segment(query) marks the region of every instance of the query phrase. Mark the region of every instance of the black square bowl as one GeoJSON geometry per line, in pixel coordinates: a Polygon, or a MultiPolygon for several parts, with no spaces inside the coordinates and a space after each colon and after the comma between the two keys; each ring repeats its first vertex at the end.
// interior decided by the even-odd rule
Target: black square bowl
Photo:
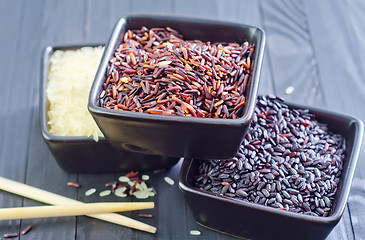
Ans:
{"type": "Polygon", "coordinates": [[[84,47],[95,47],[100,45],[81,45],[77,46],[47,47],[44,51],[42,61],[41,79],[40,110],[41,131],[43,136],[53,155],[61,168],[68,172],[77,173],[103,173],[136,170],[150,170],[166,168],[170,168],[178,162],[179,158],[143,154],[115,149],[107,143],[104,137],[99,137],[99,141],[95,142],[93,137],[55,136],[50,134],[49,129],[47,111],[49,104],[47,100],[46,93],[50,60],[51,55],[57,50],[75,50],[84,47]]]}
{"type": "Polygon", "coordinates": [[[178,17],[144,16],[134,16],[120,19],[116,26],[107,46],[92,87],[89,100],[89,110],[106,138],[116,149],[129,149],[145,153],[175,157],[181,156],[207,159],[212,158],[228,158],[233,156],[237,150],[244,134],[246,132],[253,113],[256,99],[265,41],[264,32],[258,28],[240,24],[191,19],[178,17]],[[106,71],[108,63],[115,51],[122,41],[125,32],[129,29],[140,29],[143,25],[149,28],[156,27],[171,27],[178,31],[188,40],[198,40],[216,42],[234,42],[241,43],[248,41],[256,45],[253,70],[246,92],[246,103],[241,117],[236,119],[218,119],[159,115],[107,109],[100,107],[99,96],[102,90],[102,86],[106,79],[106,71]]]}
{"type": "Polygon", "coordinates": [[[345,156],[343,169],[333,205],[329,216],[325,217],[319,217],[290,212],[266,206],[222,196],[218,196],[206,191],[201,190],[194,186],[193,181],[198,172],[198,163],[202,160],[185,159],[182,165],[179,180],[179,186],[186,200],[199,224],[218,231],[245,238],[260,239],[324,239],[336,225],[342,216],[348,197],[354,172],[359,154],[363,135],[363,123],[356,118],[292,104],[286,104],[291,108],[302,108],[309,109],[311,113],[315,114],[318,121],[323,123],[327,123],[330,130],[335,133],[341,134],[346,140],[347,148],[345,156]]]}

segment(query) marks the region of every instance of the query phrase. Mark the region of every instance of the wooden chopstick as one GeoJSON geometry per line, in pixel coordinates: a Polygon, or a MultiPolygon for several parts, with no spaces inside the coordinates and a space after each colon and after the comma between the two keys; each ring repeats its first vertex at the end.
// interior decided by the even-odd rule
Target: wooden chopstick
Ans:
{"type": "Polygon", "coordinates": [[[148,209],[154,208],[154,202],[130,202],[126,203],[114,202],[108,202],[106,203],[91,203],[74,205],[56,206],[42,206],[28,207],[6,208],[0,209],[0,220],[24,219],[31,218],[59,217],[64,216],[74,216],[91,214],[102,213],[106,213],[126,211],[148,209]]]}
{"type": "MultiPolygon", "coordinates": [[[[85,204],[85,203],[72,199],[53,193],[34,187],[21,183],[8,179],[0,177],[0,189],[25,197],[41,202],[53,205],[74,205],[85,204]]],[[[98,214],[87,214],[87,216],[117,224],[147,232],[154,233],[158,230],[154,227],[149,225],[130,218],[124,216],[119,214],[111,213],[100,213],[98,214]]]]}

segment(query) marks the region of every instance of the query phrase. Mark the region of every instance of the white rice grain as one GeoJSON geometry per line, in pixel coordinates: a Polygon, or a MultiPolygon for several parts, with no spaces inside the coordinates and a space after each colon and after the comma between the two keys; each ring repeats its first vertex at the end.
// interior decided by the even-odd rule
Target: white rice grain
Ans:
{"type": "Polygon", "coordinates": [[[103,136],[101,132],[87,109],[89,92],[103,52],[103,47],[84,47],[76,50],[58,50],[54,52],[50,58],[50,65],[46,92],[49,108],[47,112],[49,129],[50,133],[57,136],[92,136],[96,142],[99,136],[103,136]]]}
{"type": "Polygon", "coordinates": [[[104,197],[110,195],[111,194],[111,190],[105,190],[99,193],[100,198],[101,197],[104,197]]]}
{"type": "Polygon", "coordinates": [[[170,185],[174,185],[174,180],[169,177],[164,177],[164,180],[170,185]]]}
{"type": "Polygon", "coordinates": [[[191,230],[190,233],[190,235],[198,236],[202,234],[201,233],[199,230],[191,230]]]}
{"type": "Polygon", "coordinates": [[[85,196],[89,196],[95,193],[96,191],[96,189],[94,188],[92,188],[90,189],[85,192],[85,196]]]}

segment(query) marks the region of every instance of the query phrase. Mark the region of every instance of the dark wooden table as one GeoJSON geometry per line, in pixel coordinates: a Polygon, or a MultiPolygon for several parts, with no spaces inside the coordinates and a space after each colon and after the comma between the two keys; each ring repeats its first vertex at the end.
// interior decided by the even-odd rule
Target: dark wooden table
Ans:
{"type": "MultiPolygon", "coordinates": [[[[180,1],[176,0],[111,0],[105,1],[82,0],[34,1],[18,0],[0,0],[0,176],[15,180],[76,199],[84,201],[112,201],[117,199],[110,196],[103,199],[99,197],[87,198],[83,194],[85,190],[91,187],[101,187],[104,183],[116,179],[120,174],[87,175],[81,174],[70,174],[62,170],[58,165],[41,137],[39,119],[39,90],[41,54],[45,46],[98,43],[105,43],[114,25],[119,18],[134,13],[150,13],[188,16],[236,22],[259,26],[266,31],[267,41],[260,85],[260,94],[273,93],[293,102],[327,109],[355,116],[365,121],[365,14],[365,3],[361,0],[334,1],[330,0],[313,1],[229,0],[225,1],[191,0],[180,1]],[[66,186],[67,181],[78,181],[84,186],[79,190],[66,186]],[[284,92],[290,86],[294,86],[294,92],[288,95],[284,92]]],[[[141,219],[134,213],[127,215],[158,227],[158,232],[154,235],[111,224],[85,217],[73,217],[4,221],[0,221],[0,234],[20,231],[31,223],[34,229],[28,235],[18,237],[24,239],[205,239],[234,239],[201,227],[196,223],[179,190],[177,184],[169,186],[161,179],[167,175],[176,181],[179,171],[179,164],[169,171],[158,175],[151,174],[153,184],[159,191],[154,200],[157,206],[152,219],[141,219]],[[198,237],[189,235],[190,229],[199,229],[203,234],[198,237]]],[[[340,222],[327,239],[365,239],[365,233],[365,159],[364,148],[360,155],[347,206],[340,222]]],[[[10,207],[39,205],[39,203],[0,191],[0,207],[10,207]]]]}

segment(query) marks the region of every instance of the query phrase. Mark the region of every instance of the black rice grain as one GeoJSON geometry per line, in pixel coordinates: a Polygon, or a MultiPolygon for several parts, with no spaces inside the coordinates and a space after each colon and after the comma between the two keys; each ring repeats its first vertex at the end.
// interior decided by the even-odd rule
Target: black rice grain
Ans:
{"type": "Polygon", "coordinates": [[[248,131],[235,157],[225,160],[201,160],[199,164],[199,172],[195,179],[195,185],[202,190],[212,192],[218,195],[222,195],[294,212],[308,215],[325,217],[330,215],[330,211],[334,201],[340,176],[343,168],[343,161],[346,149],[346,143],[342,136],[330,132],[325,124],[319,123],[309,111],[304,109],[289,109],[282,99],[271,96],[259,97],[254,116],[248,131]],[[216,187],[206,187],[212,185],[216,187]]]}

